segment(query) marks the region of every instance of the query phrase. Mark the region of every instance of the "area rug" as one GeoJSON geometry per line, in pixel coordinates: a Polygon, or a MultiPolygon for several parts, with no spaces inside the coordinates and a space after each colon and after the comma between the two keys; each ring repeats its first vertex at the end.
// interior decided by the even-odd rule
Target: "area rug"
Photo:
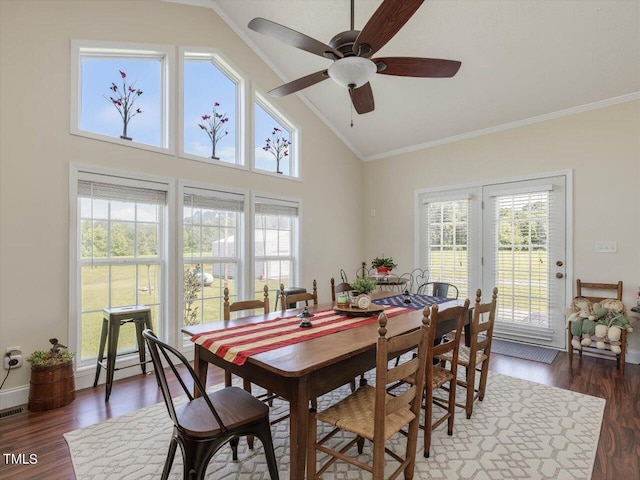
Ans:
{"type": "MultiPolygon", "coordinates": [[[[486,397],[483,402],[476,402],[472,418],[468,420],[462,411],[456,416],[453,436],[446,436],[446,424],[434,431],[430,459],[425,459],[421,452],[423,441],[419,438],[415,479],[535,480],[540,479],[568,480],[573,479],[590,479],[596,451],[605,403],[602,399],[490,372],[486,397]]],[[[77,480],[154,480],[160,477],[168,448],[172,426],[163,402],[92,426],[63,434],[69,447],[77,480]]],[[[246,441],[240,440],[238,461],[231,461],[231,447],[226,445],[213,457],[207,472],[206,479],[268,480],[269,476],[262,447],[257,440],[255,450],[248,450],[246,441]]],[[[281,480],[289,479],[288,421],[284,421],[272,427],[281,480]]],[[[328,480],[345,480],[370,479],[370,474],[343,462],[337,462],[321,478],[328,480]]],[[[349,391],[347,386],[319,398],[319,408],[335,402],[349,391]]],[[[179,449],[169,478],[175,480],[182,478],[182,460],[179,449]]],[[[403,451],[405,439],[399,434],[389,441],[391,448],[399,452],[403,451]]],[[[288,408],[286,401],[274,404],[273,419],[288,408]]],[[[366,445],[360,460],[370,461],[370,447],[366,445]]],[[[388,465],[394,468],[395,462],[389,459],[388,465]]]]}
{"type": "Polygon", "coordinates": [[[539,362],[547,364],[551,364],[558,354],[558,350],[514,342],[506,341],[494,338],[492,342],[491,352],[512,357],[539,362]]]}

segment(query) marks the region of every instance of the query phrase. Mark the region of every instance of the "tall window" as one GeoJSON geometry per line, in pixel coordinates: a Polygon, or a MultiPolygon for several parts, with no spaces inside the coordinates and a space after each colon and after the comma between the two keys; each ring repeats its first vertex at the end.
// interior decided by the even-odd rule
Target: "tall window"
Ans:
{"type": "Polygon", "coordinates": [[[548,296],[549,284],[549,218],[550,192],[545,191],[495,196],[495,229],[498,249],[495,265],[495,283],[499,289],[501,300],[498,318],[509,318],[513,323],[550,328],[550,317],[548,313],[549,300],[548,296]]]}
{"type": "Polygon", "coordinates": [[[297,147],[297,130],[280,114],[271,106],[260,95],[256,94],[257,100],[254,106],[254,113],[255,169],[280,175],[298,177],[299,175],[298,160],[296,155],[297,147]]]}
{"type": "Polygon", "coordinates": [[[182,125],[183,143],[182,154],[187,158],[214,163],[221,162],[236,164],[243,164],[241,132],[242,112],[244,81],[218,54],[207,50],[190,51],[182,53],[182,77],[183,127],[182,125]]]}
{"type": "Polygon", "coordinates": [[[430,281],[440,281],[454,284],[458,287],[460,296],[464,298],[468,293],[469,235],[469,203],[467,199],[457,200],[435,201],[424,203],[423,208],[425,222],[428,232],[426,236],[427,243],[425,251],[430,281]]]}
{"type": "MultiPolygon", "coordinates": [[[[97,357],[103,318],[102,309],[137,304],[151,306],[152,322],[155,329],[161,324],[164,313],[162,301],[164,262],[164,228],[166,220],[167,188],[166,184],[80,172],[77,185],[78,199],[79,257],[78,261],[80,285],[80,362],[97,357]]],[[[117,348],[120,353],[133,349],[135,345],[135,332],[132,324],[122,326],[117,348]]]]}
{"type": "Polygon", "coordinates": [[[72,42],[72,84],[71,133],[158,151],[167,151],[171,145],[170,126],[170,104],[169,85],[172,51],[169,47],[107,42],[73,41],[72,42]]]}
{"type": "Polygon", "coordinates": [[[297,246],[299,237],[298,226],[299,204],[295,202],[258,196],[254,198],[255,223],[254,228],[255,297],[261,299],[263,286],[267,284],[272,296],[277,294],[281,282],[285,287],[292,286],[295,279],[297,256],[297,246]]]}
{"type": "Polygon", "coordinates": [[[242,289],[241,261],[243,248],[242,235],[242,223],[245,195],[186,186],[184,190],[183,205],[183,262],[184,278],[183,325],[193,325],[222,319],[223,292],[226,286],[229,290],[232,303],[242,289]]]}

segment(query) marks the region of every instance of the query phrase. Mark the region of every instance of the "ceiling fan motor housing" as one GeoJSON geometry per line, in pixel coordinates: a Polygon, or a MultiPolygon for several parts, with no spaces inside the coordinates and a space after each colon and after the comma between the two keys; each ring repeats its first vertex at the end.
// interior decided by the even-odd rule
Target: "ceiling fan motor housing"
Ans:
{"type": "Polygon", "coordinates": [[[344,57],[351,56],[355,56],[356,52],[353,51],[353,47],[358,36],[361,31],[355,30],[351,30],[347,31],[341,32],[336,35],[330,40],[329,45],[334,49],[340,52],[344,57]]]}

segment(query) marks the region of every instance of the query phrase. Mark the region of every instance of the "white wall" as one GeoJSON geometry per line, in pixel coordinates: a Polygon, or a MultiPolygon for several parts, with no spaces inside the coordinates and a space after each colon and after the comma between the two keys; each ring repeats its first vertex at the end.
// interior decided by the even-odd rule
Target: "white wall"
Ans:
{"type": "MultiPolygon", "coordinates": [[[[399,265],[398,271],[405,271],[413,267],[414,237],[414,221],[413,200],[415,191],[427,188],[512,178],[571,169],[574,181],[573,278],[598,282],[624,281],[624,301],[629,306],[635,305],[640,274],[640,101],[634,101],[501,132],[367,163],[365,167],[366,217],[365,233],[367,259],[379,254],[392,255],[399,265]],[[617,254],[594,253],[596,240],[617,240],[617,254]],[[374,207],[377,215],[372,218],[369,213],[374,207]]],[[[629,338],[629,349],[635,362],[640,361],[640,321],[629,338]]]]}
{"type": "MultiPolygon", "coordinates": [[[[264,91],[282,82],[212,10],[156,1],[0,1],[0,126],[0,353],[8,346],[21,346],[24,354],[47,347],[49,337],[56,337],[66,344],[68,327],[69,275],[68,245],[69,241],[69,163],[79,163],[175,178],[188,179],[298,198],[303,201],[301,285],[310,288],[313,279],[317,278],[321,300],[329,300],[329,278],[338,275],[340,268],[356,268],[362,258],[363,222],[356,220],[338,226],[335,213],[345,205],[360,205],[362,196],[361,163],[300,100],[293,96],[275,102],[302,130],[302,182],[292,181],[188,160],[75,136],[69,134],[70,90],[70,39],[98,40],[216,47],[264,91]]],[[[29,379],[29,366],[11,372],[2,393],[20,392],[24,401],[29,379]]]]}

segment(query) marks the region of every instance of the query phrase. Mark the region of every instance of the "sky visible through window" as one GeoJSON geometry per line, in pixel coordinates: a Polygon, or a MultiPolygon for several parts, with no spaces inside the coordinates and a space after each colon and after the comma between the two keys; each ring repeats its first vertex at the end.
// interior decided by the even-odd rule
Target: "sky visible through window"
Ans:
{"type": "MultiPolygon", "coordinates": [[[[127,58],[82,56],[81,61],[81,96],[80,129],[117,138],[123,134],[123,121],[120,114],[109,98],[117,95],[111,90],[112,82],[122,91],[123,83],[120,71],[125,72],[126,85],[142,91],[141,95],[136,97],[134,107],[143,111],[131,118],[128,125],[127,134],[134,142],[163,147],[163,89],[162,59],[144,58],[127,58]]],[[[229,118],[223,127],[227,133],[216,143],[216,156],[223,162],[248,164],[248,159],[238,159],[236,150],[238,129],[237,94],[237,85],[210,60],[195,60],[187,59],[184,63],[184,114],[183,133],[185,153],[205,158],[212,158],[212,143],[206,131],[200,128],[203,115],[211,115],[214,103],[219,103],[215,110],[229,118]]],[[[270,172],[276,172],[276,160],[271,153],[263,149],[267,138],[271,138],[274,127],[279,128],[287,140],[292,140],[289,131],[257,102],[254,106],[254,142],[255,168],[270,172]]],[[[280,161],[280,171],[285,175],[292,175],[291,160],[292,150],[290,146],[289,155],[280,161]]]]}
{"type": "Polygon", "coordinates": [[[158,59],[137,59],[99,58],[84,57],[81,62],[82,80],[80,127],[83,130],[120,138],[123,130],[123,121],[118,111],[109,98],[115,94],[110,89],[113,81],[122,90],[122,79],[119,71],[126,72],[126,84],[144,92],[137,97],[134,106],[141,109],[142,113],[135,116],[129,122],[127,134],[133,141],[162,147],[161,67],[163,63],[158,59]]]}
{"type": "MultiPolygon", "coordinates": [[[[273,155],[263,149],[266,143],[266,139],[271,137],[274,127],[279,128],[283,133],[284,138],[291,141],[291,137],[288,131],[265,110],[259,104],[255,104],[254,112],[255,124],[255,164],[256,168],[272,172],[276,172],[276,161],[273,155]]],[[[280,171],[286,175],[291,175],[291,167],[290,169],[292,151],[290,146],[289,151],[289,155],[281,160],[280,165],[280,171]]]]}
{"type": "Polygon", "coordinates": [[[229,133],[223,136],[216,145],[216,157],[225,162],[236,163],[236,139],[237,123],[236,100],[236,84],[217,68],[209,60],[201,60],[195,61],[187,60],[184,64],[184,147],[185,153],[208,158],[212,157],[212,143],[206,132],[200,128],[199,124],[203,123],[202,115],[213,115],[213,107],[216,102],[220,104],[216,109],[217,113],[226,116],[229,120],[222,126],[222,130],[229,133]]]}

